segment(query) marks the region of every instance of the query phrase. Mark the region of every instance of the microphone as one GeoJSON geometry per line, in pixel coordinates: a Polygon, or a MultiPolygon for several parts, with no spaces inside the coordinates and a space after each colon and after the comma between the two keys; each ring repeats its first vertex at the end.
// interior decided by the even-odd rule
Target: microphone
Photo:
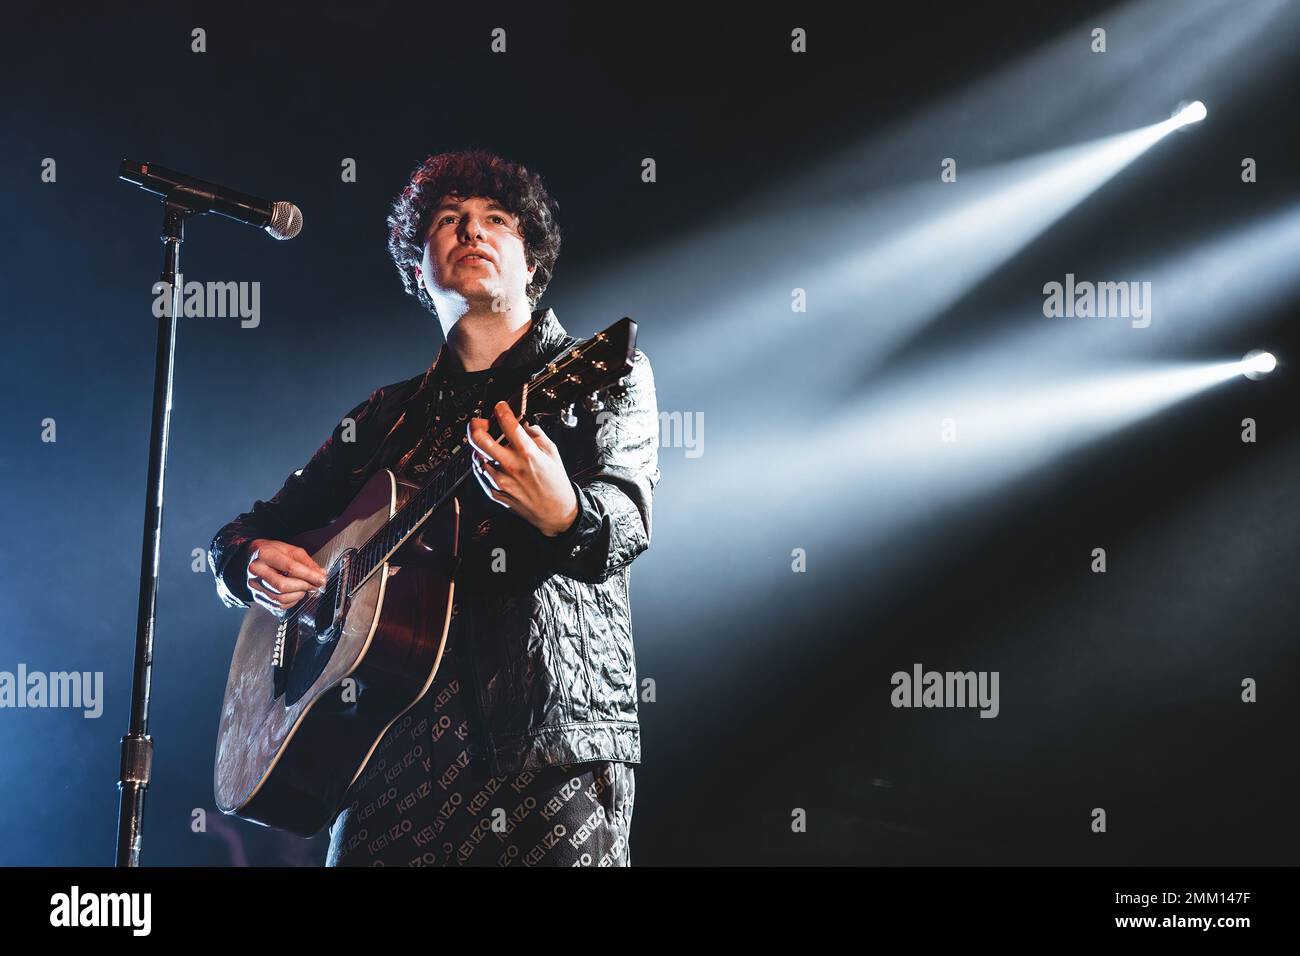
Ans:
{"type": "Polygon", "coordinates": [[[119,177],[154,194],[181,202],[200,213],[212,212],[236,221],[262,228],[276,240],[291,239],[300,233],[303,222],[301,210],[294,204],[283,201],[271,202],[149,163],[122,160],[119,177]]]}

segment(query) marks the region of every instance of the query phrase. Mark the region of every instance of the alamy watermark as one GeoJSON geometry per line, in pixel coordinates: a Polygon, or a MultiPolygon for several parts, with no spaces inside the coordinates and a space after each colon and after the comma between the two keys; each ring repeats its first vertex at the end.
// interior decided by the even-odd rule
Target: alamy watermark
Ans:
{"type": "Polygon", "coordinates": [[[697,458],[702,456],[704,449],[704,413],[700,411],[691,412],[675,411],[660,411],[658,415],[659,425],[659,447],[684,448],[686,458],[697,458]]]}
{"type": "Polygon", "coordinates": [[[103,672],[53,672],[29,671],[24,663],[18,663],[16,672],[0,671],[0,708],[81,708],[86,719],[100,718],[103,711],[103,672]]]}
{"type": "MultiPolygon", "coordinates": [[[[704,413],[700,411],[689,412],[679,411],[658,411],[658,448],[684,448],[686,458],[700,458],[704,451],[704,413]]],[[[616,441],[616,413],[604,409],[597,416],[596,442],[602,447],[607,447],[616,441]]]]}
{"type": "Polygon", "coordinates": [[[896,708],[980,708],[980,718],[996,718],[1000,712],[999,695],[999,671],[979,671],[953,672],[924,671],[921,663],[915,663],[911,672],[897,671],[891,677],[891,705],[896,708]]]}
{"type": "MultiPolygon", "coordinates": [[[[211,281],[203,282],[193,281],[185,282],[182,273],[178,273],[176,286],[180,293],[182,317],[220,318],[239,317],[242,328],[256,328],[260,323],[260,281],[226,282],[211,281]]],[[[154,283],[151,290],[154,295],[153,315],[158,318],[170,315],[173,295],[172,284],[161,280],[154,283]]]]}
{"type": "Polygon", "coordinates": [[[49,922],[52,927],[112,927],[131,928],[133,936],[148,936],[151,931],[151,892],[81,892],[79,885],[72,885],[67,893],[55,893],[50,899],[51,908],[49,922]]]}
{"type": "Polygon", "coordinates": [[[1096,317],[1129,318],[1133,328],[1146,328],[1151,324],[1152,310],[1152,285],[1151,281],[1109,282],[1076,281],[1074,273],[1067,273],[1064,282],[1050,281],[1043,286],[1044,301],[1043,314],[1047,317],[1096,317]]]}

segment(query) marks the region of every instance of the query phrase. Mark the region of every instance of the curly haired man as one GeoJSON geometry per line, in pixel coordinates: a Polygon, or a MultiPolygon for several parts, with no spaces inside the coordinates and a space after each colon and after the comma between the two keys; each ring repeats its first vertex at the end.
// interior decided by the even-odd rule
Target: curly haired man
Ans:
{"type": "Polygon", "coordinates": [[[216,533],[208,555],[220,597],[231,607],[256,602],[280,616],[325,582],[324,570],[289,539],[333,520],[379,467],[419,483],[468,435],[480,494],[462,496],[462,551],[446,653],[431,688],[385,733],[331,825],[327,865],[627,865],[640,737],[629,597],[630,563],[650,545],[652,494],[657,483],[658,415],[651,367],[638,349],[620,395],[599,414],[580,408],[573,428],[519,422],[506,403],[496,401],[577,342],[539,302],[553,274],[561,245],[555,204],[535,172],[487,152],[475,150],[432,155],[416,168],[389,215],[389,248],[406,290],[437,317],[446,340],[430,366],[412,378],[376,389],[344,417],[353,427],[345,442],[342,423],[272,499],[259,501],[216,533]],[[494,440],[487,427],[494,416],[502,435],[494,440]]]}

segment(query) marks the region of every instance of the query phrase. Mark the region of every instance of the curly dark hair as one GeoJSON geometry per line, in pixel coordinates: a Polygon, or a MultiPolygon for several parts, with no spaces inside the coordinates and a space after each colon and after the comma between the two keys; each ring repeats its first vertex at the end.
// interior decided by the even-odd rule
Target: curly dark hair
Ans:
{"type": "Polygon", "coordinates": [[[517,218],[524,241],[527,264],[537,266],[526,292],[531,306],[535,307],[551,280],[562,240],[556,217],[558,205],[546,190],[539,176],[521,165],[480,149],[430,155],[414,170],[407,185],[393,203],[388,219],[389,233],[388,248],[407,293],[413,295],[436,316],[438,311],[428,294],[416,278],[416,267],[422,263],[430,214],[442,196],[449,194],[461,199],[476,196],[494,200],[517,218]]]}

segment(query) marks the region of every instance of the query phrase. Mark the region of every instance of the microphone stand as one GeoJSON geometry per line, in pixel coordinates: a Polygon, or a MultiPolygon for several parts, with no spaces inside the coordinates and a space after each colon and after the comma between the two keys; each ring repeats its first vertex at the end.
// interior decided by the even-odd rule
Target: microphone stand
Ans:
{"type": "Polygon", "coordinates": [[[152,741],[148,734],[148,722],[156,612],[164,481],[172,400],[177,317],[181,306],[181,291],[177,286],[185,219],[192,213],[208,211],[178,190],[165,198],[161,240],[165,246],[161,281],[168,283],[171,290],[170,310],[159,321],[155,359],[153,402],[136,637],[129,730],[121,740],[116,866],[138,867],[141,848],[144,799],[151,778],[152,741]]]}

